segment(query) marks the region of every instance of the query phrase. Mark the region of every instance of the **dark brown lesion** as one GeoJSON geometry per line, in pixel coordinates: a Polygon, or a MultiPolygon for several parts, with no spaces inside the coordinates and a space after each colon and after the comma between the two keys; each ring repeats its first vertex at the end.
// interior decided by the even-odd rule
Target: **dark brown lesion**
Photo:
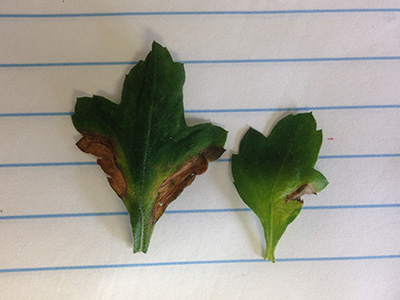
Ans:
{"type": "Polygon", "coordinates": [[[308,194],[317,194],[313,186],[308,183],[302,185],[301,186],[291,193],[285,198],[285,202],[287,203],[291,201],[297,201],[301,203],[303,203],[303,201],[301,198],[303,195],[308,194]]]}
{"type": "Polygon", "coordinates": [[[101,135],[89,132],[82,132],[83,137],[76,144],[81,151],[92,154],[98,157],[97,162],[98,164],[107,175],[109,175],[108,180],[111,187],[112,187],[119,197],[123,198],[122,197],[126,192],[127,188],[127,184],[123,174],[117,163],[114,146],[111,140],[101,135]]]}
{"type": "Polygon", "coordinates": [[[210,162],[214,161],[220,158],[221,156],[225,151],[225,149],[221,147],[218,147],[212,146],[207,148],[202,151],[202,155],[210,162]]]}
{"type": "Polygon", "coordinates": [[[162,183],[158,190],[158,196],[153,208],[153,223],[156,223],[158,219],[162,216],[169,204],[179,196],[184,189],[192,183],[197,175],[201,175],[207,170],[209,161],[213,161],[219,158],[226,149],[219,147],[210,147],[205,149],[196,156],[187,161],[187,162],[162,183]]]}

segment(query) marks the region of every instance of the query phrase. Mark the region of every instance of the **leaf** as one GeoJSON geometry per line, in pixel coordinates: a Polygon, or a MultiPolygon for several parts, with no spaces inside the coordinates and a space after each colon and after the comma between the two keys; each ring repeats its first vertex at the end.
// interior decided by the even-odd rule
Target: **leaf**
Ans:
{"type": "Polygon", "coordinates": [[[210,124],[202,124],[191,127],[187,126],[184,116],[182,87],[185,79],[183,64],[173,62],[167,49],[154,42],[152,48],[145,60],[137,63],[125,78],[120,105],[99,96],[78,98],[72,119],[74,126],[83,136],[77,144],[82,151],[93,154],[100,158],[96,161],[107,175],[111,186],[124,203],[129,213],[133,236],[134,252],[147,252],[154,226],[169,204],[181,193],[184,188],[192,183],[196,176],[205,172],[209,162],[218,159],[222,154],[227,132],[221,128],[210,124]]]}
{"type": "Polygon", "coordinates": [[[266,243],[266,250],[265,259],[275,262],[274,252],[277,244],[287,227],[297,216],[302,208],[303,202],[300,197],[304,194],[313,194],[325,188],[328,183],[325,177],[313,168],[317,160],[319,151],[322,141],[322,130],[316,130],[316,122],[311,113],[303,113],[305,114],[289,115],[278,122],[268,137],[251,128],[246,133],[240,143],[239,153],[232,156],[232,169],[235,187],[243,200],[256,214],[261,221],[264,231],[266,243]]]}

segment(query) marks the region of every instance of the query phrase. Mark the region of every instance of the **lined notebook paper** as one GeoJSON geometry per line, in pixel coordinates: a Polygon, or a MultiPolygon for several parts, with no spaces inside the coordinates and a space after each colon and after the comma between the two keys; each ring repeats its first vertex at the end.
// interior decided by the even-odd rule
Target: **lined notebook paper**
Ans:
{"type": "Polygon", "coordinates": [[[400,299],[400,201],[399,197],[400,167],[400,9],[398,1],[337,1],[333,4],[316,1],[170,1],[50,1],[36,2],[3,0],[0,11],[0,177],[1,187],[0,210],[0,299],[321,299],[400,299]],[[106,177],[95,163],[95,158],[79,151],[75,145],[80,136],[72,126],[71,117],[76,97],[99,95],[119,101],[124,76],[137,61],[145,57],[154,39],[169,48],[175,60],[185,63],[184,104],[188,125],[211,122],[228,130],[227,152],[174,201],[156,225],[148,254],[132,254],[132,241],[127,213],[122,203],[107,184],[106,177]],[[264,245],[262,228],[256,217],[240,199],[232,184],[230,156],[238,151],[238,144],[245,131],[251,126],[267,135],[278,120],[287,114],[312,111],[324,135],[319,161],[316,166],[331,182],[318,196],[306,196],[303,211],[289,227],[276,248],[276,264],[263,261],[264,245]]]}

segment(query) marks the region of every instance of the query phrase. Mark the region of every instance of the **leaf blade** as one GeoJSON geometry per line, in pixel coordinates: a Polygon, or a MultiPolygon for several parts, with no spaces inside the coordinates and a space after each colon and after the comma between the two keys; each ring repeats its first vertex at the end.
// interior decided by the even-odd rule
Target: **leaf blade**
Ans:
{"type": "Polygon", "coordinates": [[[322,132],[316,130],[316,123],[311,113],[290,115],[278,122],[268,137],[251,128],[246,133],[240,143],[239,153],[232,156],[232,172],[236,189],[244,202],[256,213],[262,224],[267,245],[265,258],[275,262],[274,252],[276,245],[290,223],[297,217],[302,207],[302,202],[298,201],[303,194],[317,192],[323,189],[328,183],[325,177],[313,168],[316,162],[322,141],[322,132]]]}
{"type": "MultiPolygon", "coordinates": [[[[192,182],[195,176],[204,172],[210,159],[206,158],[207,149],[215,148],[222,149],[226,139],[227,132],[221,128],[210,124],[202,124],[192,127],[187,126],[184,118],[182,86],[185,80],[183,65],[173,61],[167,49],[154,42],[151,50],[145,59],[134,66],[125,79],[120,105],[99,96],[78,98],[72,120],[75,128],[82,133],[86,143],[95,134],[100,136],[95,146],[105,151],[101,152],[91,146],[84,151],[95,155],[104,154],[108,159],[99,158],[98,162],[105,171],[111,166],[120,170],[127,184],[124,191],[120,193],[120,186],[116,188],[112,185],[113,176],[110,183],[127,207],[130,217],[134,242],[134,252],[147,251],[154,226],[160,216],[160,210],[157,205],[162,206],[161,215],[170,202],[174,200],[186,186],[192,182]],[[161,193],[160,188],[164,182],[168,182],[167,193],[161,193]],[[178,176],[173,184],[168,179],[172,176],[178,176]],[[109,155],[110,148],[114,156],[109,155]],[[202,160],[200,165],[196,159],[202,160]],[[184,166],[186,172],[181,172],[184,166]]],[[[118,174],[112,170],[106,174],[118,174]]],[[[220,150],[218,157],[224,152],[220,150]]]]}

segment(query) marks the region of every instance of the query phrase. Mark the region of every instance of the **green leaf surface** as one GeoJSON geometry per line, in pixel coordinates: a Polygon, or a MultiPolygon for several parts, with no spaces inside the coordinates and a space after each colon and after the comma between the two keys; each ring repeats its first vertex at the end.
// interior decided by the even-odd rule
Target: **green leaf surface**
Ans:
{"type": "Polygon", "coordinates": [[[240,143],[239,153],[232,156],[232,169],[235,187],[243,200],[255,213],[261,221],[264,231],[266,243],[266,250],[265,259],[275,262],[274,254],[276,245],[288,226],[297,216],[302,208],[303,202],[300,197],[304,194],[316,193],[325,188],[328,182],[322,174],[314,169],[322,141],[322,130],[316,130],[316,121],[310,112],[305,114],[289,115],[278,122],[268,137],[251,128],[246,133],[240,143]]]}
{"type": "Polygon", "coordinates": [[[174,200],[187,185],[191,184],[196,175],[203,173],[207,169],[208,161],[216,160],[224,151],[223,147],[226,139],[227,132],[221,128],[210,124],[202,124],[190,127],[185,123],[182,90],[185,78],[183,63],[174,63],[167,49],[154,42],[152,48],[146,59],[136,64],[126,77],[123,87],[121,102],[117,104],[99,96],[78,98],[72,118],[75,128],[84,136],[77,144],[82,151],[99,156],[98,163],[107,175],[111,186],[123,201],[129,212],[133,235],[134,252],[147,252],[154,226],[170,202],[174,200]]]}

